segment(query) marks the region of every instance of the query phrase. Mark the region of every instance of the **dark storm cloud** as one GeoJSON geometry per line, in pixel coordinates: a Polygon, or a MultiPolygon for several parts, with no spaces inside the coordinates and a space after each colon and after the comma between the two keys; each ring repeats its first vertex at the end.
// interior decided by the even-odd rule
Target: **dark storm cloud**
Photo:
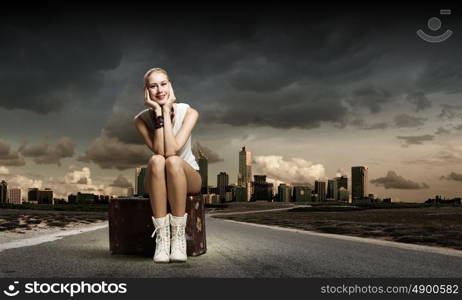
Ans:
{"type": "Polygon", "coordinates": [[[10,146],[5,142],[0,140],[0,166],[24,166],[25,162],[23,157],[19,155],[19,153],[15,151],[11,151],[10,146]]]}
{"type": "Polygon", "coordinates": [[[64,137],[59,140],[57,144],[51,145],[47,143],[37,144],[29,144],[25,142],[19,147],[18,151],[25,157],[33,157],[36,164],[56,164],[61,167],[61,159],[74,156],[75,143],[68,137],[64,137]]]}
{"type": "Polygon", "coordinates": [[[105,72],[117,67],[122,57],[120,47],[111,40],[94,20],[90,16],[58,13],[48,15],[45,20],[43,16],[25,12],[24,14],[13,15],[10,19],[3,20],[0,32],[0,42],[2,46],[0,58],[0,106],[7,109],[20,109],[45,114],[52,112],[58,112],[67,105],[95,101],[104,79],[105,72]]]}
{"type": "Polygon", "coordinates": [[[344,124],[346,121],[347,108],[341,103],[337,94],[326,91],[318,91],[304,92],[302,88],[297,88],[291,91],[280,91],[269,94],[245,93],[225,96],[228,100],[219,101],[227,104],[210,111],[206,111],[201,120],[207,122],[216,122],[228,124],[234,126],[246,126],[250,125],[259,126],[269,126],[277,128],[290,128],[295,127],[305,129],[315,128],[320,126],[322,122],[331,122],[340,125],[344,124]]]}
{"type": "Polygon", "coordinates": [[[416,112],[422,111],[428,108],[432,108],[432,103],[426,96],[423,92],[415,92],[413,93],[409,93],[405,99],[416,106],[416,112]]]}
{"type": "MultiPolygon", "coordinates": [[[[176,22],[169,29],[150,34],[146,40],[146,45],[152,45],[153,51],[152,61],[156,61],[168,69],[176,85],[187,91],[190,99],[197,99],[202,121],[244,126],[251,124],[257,126],[269,126],[279,128],[315,128],[326,122],[345,125],[345,120],[348,110],[341,100],[347,95],[337,90],[337,85],[341,86],[368,77],[381,55],[378,49],[370,46],[369,39],[373,34],[372,26],[365,27],[350,22],[348,26],[344,25],[344,19],[331,16],[322,22],[318,19],[310,21],[300,15],[290,16],[282,14],[268,15],[261,14],[245,17],[238,14],[221,18],[218,23],[210,24],[207,18],[197,23],[187,17],[176,22]],[[242,26],[237,25],[236,19],[245,20],[242,26]],[[181,39],[181,47],[177,46],[181,39]]],[[[352,103],[376,111],[390,98],[390,94],[379,87],[356,90],[352,103]],[[373,99],[365,99],[372,94],[373,99]]],[[[144,37],[148,35],[141,30],[137,34],[144,37]]]]}
{"type": "Polygon", "coordinates": [[[117,138],[109,138],[103,135],[94,140],[86,151],[84,155],[78,157],[76,161],[85,162],[93,162],[103,169],[110,169],[125,170],[146,165],[152,153],[146,146],[136,145],[131,145],[120,142],[117,138]]]}
{"type": "Polygon", "coordinates": [[[442,150],[435,153],[432,153],[426,156],[412,160],[403,161],[403,163],[408,164],[416,164],[432,166],[436,167],[447,166],[451,166],[458,165],[462,164],[462,151],[454,147],[449,145],[445,145],[442,150]]]}
{"type": "Polygon", "coordinates": [[[116,138],[123,143],[130,144],[135,144],[144,145],[144,141],[141,135],[137,131],[133,123],[133,118],[136,113],[132,113],[123,111],[114,112],[105,126],[102,130],[102,134],[110,138],[116,138]]]}
{"type": "Polygon", "coordinates": [[[401,139],[405,141],[405,144],[402,146],[417,145],[422,145],[424,141],[425,142],[428,141],[432,141],[434,137],[433,135],[421,135],[419,136],[397,136],[398,139],[401,139]]]}
{"type": "Polygon", "coordinates": [[[108,186],[114,187],[125,188],[133,187],[132,183],[129,182],[123,175],[119,175],[113,182],[113,183],[108,186]]]}
{"type": "Polygon", "coordinates": [[[385,129],[387,129],[388,128],[388,124],[384,122],[378,122],[380,123],[376,123],[363,127],[363,129],[368,130],[385,129]]]}
{"type": "Polygon", "coordinates": [[[413,190],[421,189],[425,189],[430,187],[425,183],[420,184],[413,181],[400,176],[394,171],[388,171],[387,175],[384,177],[377,178],[369,181],[377,186],[382,186],[386,189],[415,189],[413,190]]]}
{"type": "Polygon", "coordinates": [[[395,124],[395,126],[399,128],[408,127],[416,127],[424,125],[427,118],[416,117],[406,114],[402,114],[395,116],[394,120],[395,124]]]}
{"type": "Polygon", "coordinates": [[[451,131],[442,127],[439,127],[434,134],[437,135],[445,135],[450,134],[451,131]]]}
{"type": "Polygon", "coordinates": [[[462,130],[462,123],[456,126],[454,126],[454,129],[458,130],[462,130]]]}
{"type": "MultiPolygon", "coordinates": [[[[50,13],[49,18],[37,22],[38,16],[25,23],[16,16],[10,18],[0,33],[0,40],[5,47],[0,78],[3,88],[0,92],[1,105],[5,108],[17,108],[44,113],[59,110],[69,102],[98,102],[111,104],[115,95],[130,83],[138,85],[144,72],[151,66],[164,66],[173,77],[175,86],[198,106],[203,121],[243,126],[251,125],[284,128],[317,128],[324,122],[346,127],[346,119],[351,111],[365,110],[376,114],[399,96],[406,95],[419,111],[428,108],[430,104],[425,96],[428,91],[451,92],[461,64],[446,59],[457,52],[459,44],[447,43],[440,47],[447,56],[437,59],[437,64],[432,67],[434,51],[408,34],[410,27],[414,33],[413,16],[399,10],[404,18],[397,17],[395,8],[386,12],[373,9],[367,13],[351,8],[328,9],[311,5],[303,7],[284,6],[271,9],[266,5],[253,11],[232,5],[226,9],[204,9],[192,6],[181,9],[170,7],[155,15],[157,3],[149,6],[122,8],[116,13],[107,7],[89,14],[76,14],[50,13]],[[118,82],[107,82],[106,73],[113,70],[124,79],[118,82]],[[29,87],[23,88],[24,82],[28,82],[29,87]]],[[[123,142],[134,143],[136,138],[130,126],[122,127],[117,114],[105,127],[108,137],[117,136],[123,142]]],[[[420,14],[418,24],[425,24],[425,14],[420,14]]]]}
{"type": "Polygon", "coordinates": [[[453,172],[452,171],[449,175],[443,176],[440,177],[441,180],[449,180],[458,181],[462,181],[462,174],[457,173],[453,172]]]}
{"type": "Polygon", "coordinates": [[[200,152],[207,157],[207,160],[209,164],[220,162],[224,162],[224,159],[219,156],[219,154],[214,151],[208,147],[207,147],[203,145],[198,142],[197,141],[193,147],[192,146],[192,151],[196,158],[197,161],[200,156],[198,151],[202,151],[200,152]]]}
{"type": "Polygon", "coordinates": [[[379,113],[383,105],[388,102],[391,98],[391,93],[384,89],[379,87],[369,86],[363,87],[358,89],[354,91],[352,95],[348,100],[349,103],[355,106],[364,107],[368,108],[371,113],[379,113]]]}
{"type": "Polygon", "coordinates": [[[442,104],[441,107],[442,107],[441,111],[439,115],[440,118],[445,119],[451,120],[455,118],[462,118],[462,105],[442,104]]]}

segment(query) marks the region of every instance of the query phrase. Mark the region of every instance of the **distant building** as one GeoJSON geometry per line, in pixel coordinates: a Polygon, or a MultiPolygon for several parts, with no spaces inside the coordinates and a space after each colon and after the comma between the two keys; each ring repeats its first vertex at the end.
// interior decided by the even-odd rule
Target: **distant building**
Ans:
{"type": "Polygon", "coordinates": [[[349,201],[349,191],[343,187],[340,187],[339,192],[339,201],[342,201],[348,203],[349,201]]]}
{"type": "Polygon", "coordinates": [[[213,186],[209,186],[209,193],[212,194],[219,194],[218,189],[218,187],[213,186]]]}
{"type": "Polygon", "coordinates": [[[252,176],[251,161],[251,152],[247,150],[245,145],[239,153],[239,157],[238,182],[238,186],[241,186],[246,187],[247,193],[247,198],[249,201],[253,192],[252,188],[253,186],[251,180],[252,176]]]}
{"type": "Polygon", "coordinates": [[[69,194],[68,197],[68,201],[66,201],[70,204],[74,204],[77,203],[77,196],[72,194],[69,194]]]}
{"type": "Polygon", "coordinates": [[[226,191],[228,187],[229,183],[229,175],[225,172],[220,172],[217,176],[217,182],[218,194],[220,195],[220,199],[224,200],[225,199],[226,191]]]}
{"type": "Polygon", "coordinates": [[[392,201],[392,199],[390,198],[385,198],[381,201],[384,203],[391,203],[392,201]]]}
{"type": "Polygon", "coordinates": [[[40,190],[37,188],[29,188],[28,191],[28,202],[30,202],[40,204],[53,204],[53,191],[49,188],[45,188],[44,190],[40,190]]]}
{"type": "MultiPolygon", "coordinates": [[[[338,195],[338,199],[336,200],[340,200],[340,190],[343,186],[344,190],[347,190],[348,192],[348,177],[343,175],[339,177],[336,177],[337,183],[338,195]]],[[[348,195],[346,202],[349,202],[349,197],[348,195]]],[[[343,201],[342,199],[341,201],[343,201]]]]}
{"type": "Polygon", "coordinates": [[[312,201],[312,190],[309,186],[305,185],[294,185],[293,188],[293,201],[298,202],[307,202],[312,201]]]}
{"type": "Polygon", "coordinates": [[[127,190],[127,196],[129,197],[133,197],[134,195],[134,188],[132,187],[128,187],[127,190]]]}
{"type": "Polygon", "coordinates": [[[6,203],[8,202],[7,183],[5,180],[2,180],[0,184],[0,203],[6,203]]]}
{"type": "Polygon", "coordinates": [[[28,191],[28,202],[38,202],[39,194],[39,189],[37,188],[29,188],[28,191]]]}
{"type": "Polygon", "coordinates": [[[12,188],[8,190],[9,198],[9,203],[16,204],[20,204],[22,203],[21,196],[21,189],[19,188],[12,188]]]}
{"type": "Polygon", "coordinates": [[[319,199],[319,195],[316,193],[312,193],[311,197],[311,201],[313,202],[317,202],[321,201],[319,199]]]}
{"type": "Polygon", "coordinates": [[[145,177],[146,175],[147,169],[146,167],[143,167],[139,168],[135,168],[135,195],[139,197],[149,197],[149,191],[145,191],[144,182],[145,177]]]}
{"type": "Polygon", "coordinates": [[[108,204],[110,199],[110,196],[108,195],[95,195],[95,198],[97,203],[108,204]]]}
{"type": "Polygon", "coordinates": [[[326,201],[326,191],[327,189],[326,185],[326,181],[318,180],[316,180],[315,183],[315,192],[318,196],[319,201],[326,201]]]}
{"type": "Polygon", "coordinates": [[[327,189],[327,199],[330,200],[337,200],[339,199],[338,192],[338,182],[336,178],[334,179],[332,179],[328,180],[327,189]]]}
{"type": "Polygon", "coordinates": [[[39,190],[38,195],[38,204],[53,204],[53,192],[50,188],[46,188],[43,190],[39,190]]]}
{"type": "Polygon", "coordinates": [[[437,205],[456,206],[461,206],[461,198],[459,198],[445,199],[438,195],[433,199],[427,199],[429,200],[425,201],[425,204],[437,205]]]}
{"type": "Polygon", "coordinates": [[[233,192],[231,191],[227,191],[225,194],[225,202],[229,202],[233,201],[233,192]]]}
{"type": "Polygon", "coordinates": [[[79,204],[90,204],[95,203],[98,198],[100,198],[96,195],[91,193],[82,193],[78,192],[76,196],[76,202],[79,204]]]}
{"type": "Polygon", "coordinates": [[[247,187],[240,186],[236,186],[235,189],[235,201],[240,202],[246,202],[250,199],[246,198],[248,197],[247,191],[247,187]]]}
{"type": "Polygon", "coordinates": [[[352,168],[352,200],[354,201],[358,199],[367,198],[368,192],[368,167],[366,166],[355,166],[353,167],[352,168]]]}
{"type": "Polygon", "coordinates": [[[202,196],[204,200],[204,204],[212,205],[213,204],[220,204],[221,202],[219,195],[215,194],[202,194],[202,196]]]}
{"type": "Polygon", "coordinates": [[[266,175],[254,175],[253,189],[253,193],[252,198],[255,201],[261,200],[272,201],[273,193],[273,183],[270,183],[266,182],[266,175]]]}
{"type": "Polygon", "coordinates": [[[281,202],[291,202],[292,198],[291,200],[292,187],[289,185],[281,183],[278,187],[278,201],[281,202]]]}
{"type": "Polygon", "coordinates": [[[209,193],[208,186],[208,159],[204,153],[200,150],[199,149],[198,158],[199,171],[202,180],[201,191],[202,194],[207,194],[209,193]]]}

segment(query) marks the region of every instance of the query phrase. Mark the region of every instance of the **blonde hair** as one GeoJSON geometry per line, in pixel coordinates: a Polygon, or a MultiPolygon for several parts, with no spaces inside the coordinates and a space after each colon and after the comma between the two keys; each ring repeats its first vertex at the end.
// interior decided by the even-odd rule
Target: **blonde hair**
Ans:
{"type": "Polygon", "coordinates": [[[151,73],[155,72],[159,72],[165,74],[169,80],[169,77],[167,71],[161,68],[157,67],[153,68],[152,68],[147,71],[144,76],[144,85],[146,88],[147,84],[148,78],[151,73]]]}

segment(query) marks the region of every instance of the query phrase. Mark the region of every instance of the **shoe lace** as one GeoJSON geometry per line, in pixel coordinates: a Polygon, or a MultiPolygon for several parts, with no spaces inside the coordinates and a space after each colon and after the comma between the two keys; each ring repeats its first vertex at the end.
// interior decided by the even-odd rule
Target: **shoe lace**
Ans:
{"type": "Polygon", "coordinates": [[[178,250],[181,249],[185,249],[186,246],[185,241],[185,236],[184,232],[186,227],[179,225],[176,226],[172,226],[172,232],[171,232],[173,241],[174,240],[176,240],[176,244],[175,242],[174,245],[178,250]]]}
{"type": "Polygon", "coordinates": [[[163,249],[161,249],[165,251],[168,253],[169,251],[167,243],[169,239],[168,234],[167,227],[169,226],[159,226],[161,227],[156,227],[154,231],[151,236],[151,238],[154,238],[155,235],[156,237],[156,246],[161,245],[163,249]],[[156,235],[156,233],[158,233],[157,236],[156,235]]]}

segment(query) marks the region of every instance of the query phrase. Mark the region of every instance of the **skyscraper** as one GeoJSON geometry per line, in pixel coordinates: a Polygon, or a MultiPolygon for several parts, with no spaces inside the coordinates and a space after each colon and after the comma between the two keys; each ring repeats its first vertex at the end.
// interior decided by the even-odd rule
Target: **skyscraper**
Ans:
{"type": "Polygon", "coordinates": [[[348,184],[348,177],[344,175],[341,176],[336,178],[337,182],[338,195],[338,199],[336,200],[344,201],[348,202],[349,201],[348,184]],[[348,193],[348,197],[345,198],[345,193],[348,193]],[[342,196],[341,194],[341,189],[343,192],[342,196]],[[343,191],[342,189],[343,187],[343,191]],[[341,200],[342,199],[344,200],[341,200]]]}
{"type": "Polygon", "coordinates": [[[266,175],[254,175],[253,190],[253,199],[256,200],[262,200],[271,201],[273,197],[273,183],[270,183],[266,182],[266,175]]]}
{"type": "Polygon", "coordinates": [[[315,183],[315,193],[319,195],[318,196],[319,201],[326,201],[326,181],[316,180],[315,183]]]}
{"type": "Polygon", "coordinates": [[[9,203],[17,204],[21,204],[22,203],[21,198],[21,189],[19,188],[13,188],[8,190],[9,198],[9,203]]]}
{"type": "Polygon", "coordinates": [[[4,180],[2,180],[0,186],[0,203],[7,203],[7,182],[4,180]]]}
{"type": "Polygon", "coordinates": [[[39,189],[37,188],[29,188],[28,191],[28,202],[38,202],[39,196],[39,189]]]}
{"type": "Polygon", "coordinates": [[[246,187],[247,191],[247,201],[251,200],[250,199],[251,193],[251,180],[252,176],[251,163],[251,152],[246,150],[246,149],[245,145],[239,153],[239,165],[238,182],[238,186],[241,186],[246,187]]]}
{"type": "Polygon", "coordinates": [[[348,189],[348,180],[347,176],[343,175],[341,176],[336,178],[338,183],[338,185],[337,183],[339,190],[340,188],[341,187],[345,187],[343,188],[348,189]]]}
{"type": "Polygon", "coordinates": [[[338,195],[338,182],[336,178],[334,179],[330,179],[328,180],[327,189],[327,199],[336,200],[338,200],[339,196],[338,195]]]}
{"type": "Polygon", "coordinates": [[[238,185],[241,186],[245,186],[246,183],[251,181],[251,152],[246,150],[246,149],[245,145],[239,153],[239,166],[238,181],[238,185]]]}
{"type": "Polygon", "coordinates": [[[198,164],[200,169],[199,172],[201,176],[202,180],[201,191],[202,194],[207,194],[209,193],[208,188],[208,159],[204,153],[200,150],[199,151],[198,160],[198,164]]]}
{"type": "Polygon", "coordinates": [[[311,186],[300,184],[295,184],[293,187],[293,193],[292,191],[293,197],[293,201],[298,202],[307,202],[312,201],[312,189],[309,187],[311,186]]]}
{"type": "Polygon", "coordinates": [[[144,196],[149,195],[148,191],[145,191],[144,188],[144,180],[146,172],[147,169],[144,167],[140,167],[142,168],[135,168],[135,195],[138,196],[144,196]]]}
{"type": "Polygon", "coordinates": [[[291,196],[292,188],[291,186],[287,184],[281,183],[278,187],[278,201],[281,202],[291,202],[291,196]]]}
{"type": "Polygon", "coordinates": [[[220,195],[220,199],[224,199],[225,198],[226,190],[229,184],[229,175],[225,172],[220,172],[217,176],[217,182],[218,194],[220,195]]]}
{"type": "Polygon", "coordinates": [[[352,201],[359,199],[365,198],[368,194],[368,185],[367,187],[368,179],[368,167],[366,166],[355,166],[353,167],[352,168],[352,201]]]}

